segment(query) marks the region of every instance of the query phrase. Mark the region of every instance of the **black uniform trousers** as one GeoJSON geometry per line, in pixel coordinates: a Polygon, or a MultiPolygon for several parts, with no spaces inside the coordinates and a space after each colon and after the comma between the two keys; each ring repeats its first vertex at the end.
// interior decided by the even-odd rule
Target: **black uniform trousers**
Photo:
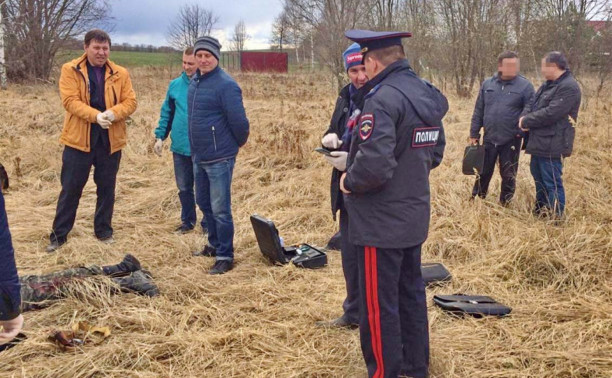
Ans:
{"type": "Polygon", "coordinates": [[[477,178],[473,188],[472,195],[474,197],[478,196],[482,198],[486,197],[489,185],[493,175],[496,163],[499,161],[499,168],[502,181],[501,185],[500,202],[505,205],[512,200],[515,190],[519,159],[521,148],[522,138],[515,138],[515,139],[503,145],[495,145],[491,143],[485,142],[485,154],[483,170],[479,177],[477,178]]]}
{"type": "Polygon", "coordinates": [[[90,152],[85,152],[66,146],[63,153],[62,162],[61,181],[62,189],[59,196],[56,213],[50,238],[51,241],[66,242],[68,233],[73,228],[80,199],[84,188],[88,180],[91,168],[94,167],[94,181],[97,187],[97,199],[94,220],[94,231],[97,238],[104,239],[112,236],[113,232],[111,223],[114,208],[116,179],[121,157],[121,151],[110,154],[109,145],[105,142],[105,138],[91,138],[96,141],[90,152]]]}
{"type": "Polygon", "coordinates": [[[345,279],[347,295],[343,303],[344,316],[346,320],[354,324],[359,324],[359,308],[360,304],[359,287],[359,281],[358,260],[359,252],[358,247],[351,243],[348,236],[349,221],[348,214],[345,209],[341,206],[340,215],[341,253],[343,271],[345,279]]]}
{"type": "Polygon", "coordinates": [[[373,247],[359,247],[359,276],[361,312],[360,317],[360,331],[362,350],[370,377],[379,378],[406,375],[412,377],[426,377],[428,373],[429,357],[429,340],[427,310],[425,288],[421,272],[421,244],[410,248],[402,249],[380,249],[373,247]]]}

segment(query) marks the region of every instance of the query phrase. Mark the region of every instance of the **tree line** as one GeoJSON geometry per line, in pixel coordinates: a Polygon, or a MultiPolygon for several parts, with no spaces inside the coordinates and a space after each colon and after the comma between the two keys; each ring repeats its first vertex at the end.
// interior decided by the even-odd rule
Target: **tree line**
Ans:
{"type": "MultiPolygon", "coordinates": [[[[344,36],[344,30],[359,28],[377,30],[407,30],[414,34],[406,43],[406,52],[416,72],[446,89],[452,89],[460,96],[469,96],[480,81],[494,72],[497,54],[504,50],[518,51],[524,72],[536,72],[541,57],[548,51],[559,50],[567,54],[573,72],[579,77],[582,72],[593,73],[599,80],[599,92],[612,72],[612,2],[608,0],[281,0],[281,10],[272,27],[271,48],[280,51],[289,50],[298,64],[324,64],[336,78],[338,85],[345,83],[341,53],[350,43],[344,36]]],[[[82,34],[91,27],[111,27],[109,0],[0,0],[0,75],[5,72],[11,80],[49,79],[57,52],[71,45],[76,46],[82,34]]],[[[171,47],[179,50],[194,45],[198,37],[212,33],[220,20],[214,11],[195,3],[180,6],[166,34],[171,47]]],[[[236,24],[230,37],[230,50],[241,52],[250,38],[243,20],[236,24]]],[[[118,50],[155,51],[153,46],[113,45],[118,50]]]]}
{"type": "MultiPolygon", "coordinates": [[[[12,81],[48,80],[54,67],[56,55],[62,50],[82,49],[82,36],[87,30],[96,27],[112,31],[111,6],[109,0],[0,0],[0,85],[6,87],[7,78],[12,81]]],[[[177,52],[194,45],[197,38],[212,33],[220,18],[212,11],[197,3],[181,5],[167,30],[167,39],[171,46],[158,47],[141,44],[133,45],[126,43],[113,45],[114,51],[167,52],[177,52]]],[[[234,51],[243,51],[249,38],[244,20],[240,20],[235,26],[230,39],[230,49],[234,51]]]]}
{"type": "Polygon", "coordinates": [[[283,9],[274,22],[271,43],[279,50],[291,46],[304,54],[309,50],[337,76],[339,85],[343,82],[341,53],[350,43],[343,37],[346,29],[405,30],[413,33],[413,37],[406,42],[406,51],[412,66],[420,75],[450,87],[460,96],[469,96],[476,85],[495,71],[497,55],[504,50],[514,50],[520,55],[523,71],[537,72],[541,58],[547,51],[558,50],[567,54],[573,72],[578,76],[585,71],[595,72],[603,85],[611,72],[612,30],[611,26],[612,4],[609,0],[282,0],[283,9]]]}

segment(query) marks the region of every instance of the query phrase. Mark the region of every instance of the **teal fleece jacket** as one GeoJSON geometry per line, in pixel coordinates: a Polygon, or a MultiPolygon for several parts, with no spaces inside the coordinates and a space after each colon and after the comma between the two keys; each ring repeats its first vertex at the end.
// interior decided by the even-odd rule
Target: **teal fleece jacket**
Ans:
{"type": "Polygon", "coordinates": [[[187,98],[190,79],[184,71],[181,76],[170,82],[167,92],[166,97],[161,109],[159,123],[155,131],[155,137],[164,140],[170,135],[172,141],[170,149],[171,151],[184,156],[191,156],[188,128],[188,105],[187,98]]]}

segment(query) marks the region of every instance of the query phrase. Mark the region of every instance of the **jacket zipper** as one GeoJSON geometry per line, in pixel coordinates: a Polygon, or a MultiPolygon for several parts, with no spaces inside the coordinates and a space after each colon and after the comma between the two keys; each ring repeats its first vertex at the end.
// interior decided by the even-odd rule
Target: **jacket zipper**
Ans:
{"type": "Polygon", "coordinates": [[[213,141],[214,145],[215,152],[217,152],[217,146],[215,130],[215,126],[212,126],[213,141]]]}
{"type": "MultiPolygon", "coordinates": [[[[90,92],[90,85],[88,79],[86,79],[84,74],[82,72],[78,67],[73,67],[73,69],[79,73],[83,79],[85,84],[86,84],[86,94],[87,104],[90,105],[90,97],[89,99],[90,92]]],[[[90,135],[91,131],[91,125],[92,124],[88,123],[88,135],[90,135]]],[[[90,148],[89,144],[90,144],[89,138],[87,138],[86,148],[90,148]]]]}

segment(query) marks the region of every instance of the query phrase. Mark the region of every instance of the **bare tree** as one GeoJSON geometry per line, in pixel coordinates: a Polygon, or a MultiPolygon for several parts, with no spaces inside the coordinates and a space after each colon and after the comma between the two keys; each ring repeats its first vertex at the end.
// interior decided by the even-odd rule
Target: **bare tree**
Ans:
{"type": "Polygon", "coordinates": [[[5,66],[5,59],[4,36],[4,29],[3,16],[4,0],[0,4],[0,89],[5,90],[7,87],[7,78],[5,66]]]}
{"type": "Polygon", "coordinates": [[[241,52],[244,51],[245,44],[251,37],[247,33],[246,26],[243,20],[241,20],[235,25],[233,35],[231,39],[231,47],[233,51],[241,52]]]}
{"type": "Polygon", "coordinates": [[[312,46],[319,60],[328,67],[337,80],[338,87],[345,83],[341,74],[344,70],[341,54],[350,43],[344,36],[344,32],[349,29],[353,29],[359,26],[363,26],[367,16],[370,12],[371,4],[363,0],[284,0],[284,9],[292,25],[301,25],[303,29],[311,31],[308,35],[312,38],[310,46],[312,46]]]}
{"type": "Polygon", "coordinates": [[[341,52],[351,43],[343,37],[346,30],[356,28],[380,30],[410,30],[414,37],[405,41],[407,55],[416,71],[432,80],[436,78],[443,89],[448,81],[460,96],[471,96],[479,81],[495,72],[497,54],[506,49],[517,50],[522,59],[522,69],[538,72],[540,59],[547,51],[560,50],[567,54],[574,73],[579,75],[581,68],[596,73],[606,82],[609,75],[607,55],[609,40],[604,33],[596,37],[589,20],[609,20],[612,12],[612,1],[608,0],[283,0],[283,12],[275,22],[273,43],[283,46],[292,45],[298,50],[314,52],[317,59],[335,75],[339,84],[343,84],[341,52]],[[600,60],[596,63],[592,62],[595,56],[600,60]]]}
{"type": "Polygon", "coordinates": [[[567,54],[572,71],[576,74],[580,73],[586,53],[585,49],[589,44],[592,32],[587,25],[588,21],[610,13],[610,4],[609,0],[543,0],[541,5],[548,22],[548,26],[545,41],[555,49],[563,51],[567,54]],[[565,26],[559,29],[559,25],[565,26]]]}
{"type": "Polygon", "coordinates": [[[404,43],[408,46],[406,52],[412,64],[413,69],[420,74],[427,74],[428,80],[433,80],[433,71],[435,70],[438,59],[434,58],[440,54],[436,50],[439,45],[436,40],[436,36],[437,18],[434,10],[433,1],[429,0],[404,0],[400,8],[397,12],[399,19],[395,21],[397,23],[397,28],[413,32],[413,37],[404,43]]]}
{"type": "Polygon", "coordinates": [[[371,0],[372,4],[372,11],[374,18],[376,27],[380,29],[387,30],[391,30],[397,26],[400,13],[400,9],[401,3],[406,2],[401,0],[371,0]]]}
{"type": "Polygon", "coordinates": [[[437,5],[444,28],[441,32],[438,43],[448,52],[442,58],[447,69],[451,70],[456,91],[459,96],[470,97],[477,79],[483,79],[485,75],[495,64],[495,56],[504,48],[507,34],[504,9],[502,5],[502,0],[438,0],[437,5]]]}
{"type": "Polygon", "coordinates": [[[167,38],[170,45],[180,50],[194,46],[198,38],[202,36],[209,35],[218,21],[218,17],[210,10],[204,8],[198,4],[185,4],[179,10],[178,14],[173,22],[168,28],[167,38]]]}
{"type": "Polygon", "coordinates": [[[25,79],[32,78],[47,80],[51,72],[55,56],[68,40],[78,36],[93,26],[102,26],[109,18],[110,6],[107,0],[5,0],[3,11],[5,34],[4,38],[5,46],[7,73],[10,79],[25,79]]]}
{"type": "Polygon", "coordinates": [[[279,49],[282,53],[284,47],[289,44],[290,34],[290,29],[291,27],[288,15],[284,10],[280,15],[276,17],[274,22],[272,26],[272,35],[270,41],[272,48],[279,49]]]}

